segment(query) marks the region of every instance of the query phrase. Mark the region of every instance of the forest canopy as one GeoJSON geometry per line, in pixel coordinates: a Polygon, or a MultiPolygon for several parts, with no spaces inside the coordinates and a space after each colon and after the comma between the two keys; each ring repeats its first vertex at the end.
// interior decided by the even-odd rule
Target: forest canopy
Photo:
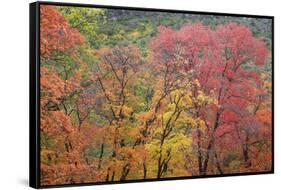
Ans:
{"type": "Polygon", "coordinates": [[[272,68],[271,49],[272,30],[271,19],[176,13],[167,13],[163,12],[62,6],[40,5],[40,12],[40,179],[41,185],[50,185],[152,179],[179,177],[264,172],[272,170],[272,68]]]}

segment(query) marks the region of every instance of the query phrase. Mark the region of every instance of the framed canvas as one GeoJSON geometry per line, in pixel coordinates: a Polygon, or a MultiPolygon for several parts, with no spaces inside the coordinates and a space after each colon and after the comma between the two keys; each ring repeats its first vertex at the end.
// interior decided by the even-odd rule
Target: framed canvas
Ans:
{"type": "Polygon", "coordinates": [[[172,10],[47,2],[30,3],[30,186],[36,188],[152,181],[261,174],[269,174],[274,172],[274,116],[273,112],[274,46],[274,17],[266,16],[172,10]]]}

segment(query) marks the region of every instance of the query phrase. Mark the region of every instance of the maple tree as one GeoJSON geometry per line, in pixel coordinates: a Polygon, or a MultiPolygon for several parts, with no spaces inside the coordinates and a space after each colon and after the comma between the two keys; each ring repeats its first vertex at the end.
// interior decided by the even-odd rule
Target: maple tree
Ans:
{"type": "MultiPolygon", "coordinates": [[[[80,91],[79,78],[79,73],[77,72],[71,77],[61,78],[57,69],[48,65],[42,65],[40,71],[41,93],[40,110],[41,120],[40,118],[41,128],[40,126],[41,134],[41,180],[43,184],[72,183],[84,181],[92,181],[94,173],[92,172],[93,167],[89,165],[84,157],[81,153],[88,142],[84,134],[79,133],[78,129],[72,121],[70,114],[65,106],[65,100],[70,98],[75,91],[80,91]],[[81,172],[85,171],[87,168],[87,174],[80,176],[81,172]],[[51,142],[52,146],[48,146],[51,142]]],[[[57,51],[67,51],[74,48],[77,45],[83,43],[84,39],[77,30],[69,26],[65,18],[60,15],[52,6],[43,6],[40,10],[43,17],[40,22],[41,26],[41,43],[40,47],[42,59],[43,62],[51,58],[50,56],[57,51]]]]}
{"type": "MultiPolygon", "coordinates": [[[[234,140],[232,132],[237,131],[237,138],[241,141],[244,160],[247,163],[249,159],[248,150],[248,145],[249,137],[254,135],[249,133],[251,131],[255,132],[255,123],[252,130],[248,125],[256,119],[254,115],[258,108],[254,108],[252,112],[248,110],[251,103],[257,99],[258,94],[254,93],[259,89],[259,76],[255,71],[242,69],[242,66],[248,64],[264,65],[267,54],[267,50],[264,43],[259,39],[254,38],[250,30],[246,27],[232,23],[227,25],[219,26],[215,31],[201,24],[191,25],[184,26],[181,30],[177,31],[167,28],[160,28],[160,35],[154,40],[153,45],[156,50],[156,60],[163,59],[160,64],[169,64],[175,65],[186,73],[191,72],[193,77],[197,79],[200,85],[198,85],[199,90],[195,87],[192,91],[194,97],[200,97],[204,101],[208,97],[213,99],[213,103],[207,102],[201,104],[195,101],[192,108],[188,110],[195,117],[202,121],[202,126],[197,126],[195,130],[197,134],[195,140],[197,142],[198,168],[199,174],[203,175],[207,174],[209,160],[212,152],[216,160],[218,157],[215,148],[216,137],[229,133],[230,138],[234,140]],[[241,138],[240,132],[246,133],[241,138]],[[242,129],[244,125],[246,128],[242,129]]],[[[217,168],[220,173],[223,172],[217,159],[217,168]]],[[[236,144],[232,140],[229,144],[236,144]]]]}
{"type": "MultiPolygon", "coordinates": [[[[104,23],[111,19],[105,17],[113,14],[102,10],[71,8],[45,5],[40,7],[40,54],[40,127],[41,181],[42,185],[50,185],[95,182],[106,182],[142,179],[157,179],[170,177],[208,175],[250,172],[270,171],[272,166],[272,93],[270,63],[270,51],[264,39],[256,36],[250,27],[236,22],[217,23],[215,26],[194,22],[181,23],[176,27],[169,22],[172,27],[159,25],[155,26],[156,21],[149,22],[147,28],[134,31],[128,30],[128,34],[111,32],[115,34],[110,38],[110,31],[102,31],[99,21],[104,23]],[[91,19],[98,19],[91,23],[91,19]]],[[[121,27],[130,22],[122,20],[121,27]]],[[[113,17],[118,20],[118,15],[113,17]]]]}
{"type": "Polygon", "coordinates": [[[130,160],[135,159],[132,152],[132,148],[126,147],[123,137],[127,132],[124,126],[128,125],[132,125],[132,115],[133,113],[132,104],[136,102],[132,96],[132,92],[130,88],[132,86],[132,82],[137,75],[138,67],[140,64],[140,56],[137,47],[130,45],[132,46],[119,46],[112,49],[103,49],[99,52],[101,59],[100,63],[97,63],[97,70],[93,73],[93,77],[96,82],[99,89],[97,93],[99,100],[105,102],[101,107],[103,116],[107,120],[106,124],[112,134],[112,150],[111,159],[114,160],[110,162],[107,170],[106,179],[113,181],[116,176],[116,164],[122,165],[122,172],[119,180],[124,180],[128,174],[132,163],[126,163],[126,160],[130,160]]]}
{"type": "Polygon", "coordinates": [[[53,6],[41,6],[40,9],[40,15],[41,13],[40,22],[40,50],[41,56],[45,56],[50,54],[53,50],[60,51],[65,51],[71,49],[74,45],[83,43],[84,39],[84,37],[80,34],[76,28],[72,28],[68,23],[67,20],[54,9],[53,6]]]}

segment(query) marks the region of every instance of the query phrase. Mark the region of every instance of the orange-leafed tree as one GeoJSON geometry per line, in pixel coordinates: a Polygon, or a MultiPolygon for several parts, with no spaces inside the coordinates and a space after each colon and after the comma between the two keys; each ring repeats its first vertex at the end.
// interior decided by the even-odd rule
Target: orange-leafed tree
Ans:
{"type": "MultiPolygon", "coordinates": [[[[66,100],[70,100],[72,96],[79,94],[82,90],[80,83],[80,76],[79,71],[73,69],[72,74],[69,78],[66,73],[62,76],[60,72],[56,69],[56,65],[49,65],[43,62],[40,71],[40,87],[41,95],[40,99],[41,149],[41,184],[64,184],[84,182],[90,182],[99,178],[94,171],[96,169],[88,161],[87,157],[84,153],[86,148],[90,143],[91,138],[89,129],[82,132],[79,131],[79,125],[81,121],[76,122],[71,115],[74,108],[70,106],[65,106],[66,100]]],[[[41,6],[40,11],[41,15],[40,26],[40,46],[41,60],[54,61],[53,53],[58,52],[65,53],[74,51],[76,47],[84,42],[84,37],[75,29],[70,27],[65,18],[59,14],[55,7],[51,6],[41,6]]],[[[82,111],[75,109],[80,115],[82,111]]]]}
{"type": "Polygon", "coordinates": [[[85,39],[79,32],[76,28],[72,28],[68,23],[66,19],[56,10],[55,6],[49,5],[45,5],[40,7],[40,52],[41,56],[46,56],[50,55],[53,51],[64,51],[69,50],[76,45],[81,44],[85,41],[85,39]]]}
{"type": "Polygon", "coordinates": [[[103,161],[104,165],[99,165],[99,169],[104,171],[104,179],[108,181],[125,180],[130,172],[137,167],[138,161],[137,157],[139,148],[133,147],[132,140],[127,140],[130,133],[130,129],[134,128],[132,121],[134,120],[133,112],[133,108],[136,104],[136,100],[134,97],[133,88],[134,81],[138,75],[138,72],[140,64],[140,54],[138,48],[133,45],[122,45],[112,48],[104,48],[94,53],[100,57],[100,61],[97,63],[96,68],[93,72],[92,80],[96,88],[96,94],[97,102],[100,102],[100,105],[96,107],[96,113],[105,120],[104,128],[108,128],[106,136],[110,136],[112,138],[102,139],[107,140],[106,144],[110,147],[111,153],[107,158],[102,154],[104,146],[104,141],[101,145],[101,149],[100,162],[103,161]]]}

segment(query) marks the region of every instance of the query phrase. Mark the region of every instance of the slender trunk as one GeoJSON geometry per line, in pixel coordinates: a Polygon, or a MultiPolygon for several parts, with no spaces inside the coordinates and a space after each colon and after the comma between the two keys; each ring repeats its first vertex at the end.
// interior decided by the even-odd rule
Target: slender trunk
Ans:
{"type": "Polygon", "coordinates": [[[107,173],[105,181],[108,182],[109,180],[109,174],[110,176],[109,172],[110,174],[110,168],[108,168],[107,171],[107,173]]]}
{"type": "Polygon", "coordinates": [[[217,153],[214,149],[214,154],[216,166],[218,171],[219,171],[219,174],[223,174],[223,171],[220,164],[217,153]]]}
{"type": "Polygon", "coordinates": [[[202,174],[202,175],[206,175],[207,173],[208,166],[210,154],[211,153],[214,140],[214,139],[212,136],[211,139],[209,143],[207,148],[206,157],[203,163],[202,174]]]}
{"type": "Polygon", "coordinates": [[[158,162],[157,178],[158,180],[161,176],[162,166],[162,143],[161,143],[159,155],[158,162]]]}
{"type": "Polygon", "coordinates": [[[130,170],[130,164],[127,164],[123,167],[121,177],[120,176],[120,181],[124,181],[128,175],[130,170]]]}
{"type": "Polygon", "coordinates": [[[146,161],[144,161],[143,164],[143,179],[146,179],[147,174],[146,161]]]}
{"type": "Polygon", "coordinates": [[[198,164],[198,171],[200,175],[203,175],[202,170],[202,160],[201,145],[201,133],[199,129],[199,127],[197,124],[197,149],[198,147],[197,151],[198,157],[197,156],[198,164]]]}
{"type": "Polygon", "coordinates": [[[207,147],[207,150],[204,162],[203,161],[202,175],[206,175],[207,173],[208,166],[210,154],[212,151],[215,138],[214,137],[214,133],[217,128],[219,125],[219,120],[220,114],[218,111],[216,114],[216,118],[213,131],[210,138],[211,138],[207,147]]]}
{"type": "Polygon", "coordinates": [[[98,169],[98,171],[101,167],[102,160],[104,151],[104,143],[102,143],[101,146],[101,150],[99,158],[98,169]]]}
{"type": "MultiPolygon", "coordinates": [[[[115,128],[114,141],[114,148],[112,154],[112,159],[114,160],[114,164],[116,164],[116,160],[115,162],[116,158],[117,150],[117,138],[118,128],[115,128]]],[[[113,170],[112,174],[111,181],[114,181],[115,174],[115,170],[113,170]]]]}
{"type": "Polygon", "coordinates": [[[246,168],[250,167],[251,165],[251,163],[249,159],[249,148],[248,144],[249,140],[249,135],[247,132],[246,135],[245,143],[243,143],[242,148],[243,152],[244,164],[246,168]]]}

